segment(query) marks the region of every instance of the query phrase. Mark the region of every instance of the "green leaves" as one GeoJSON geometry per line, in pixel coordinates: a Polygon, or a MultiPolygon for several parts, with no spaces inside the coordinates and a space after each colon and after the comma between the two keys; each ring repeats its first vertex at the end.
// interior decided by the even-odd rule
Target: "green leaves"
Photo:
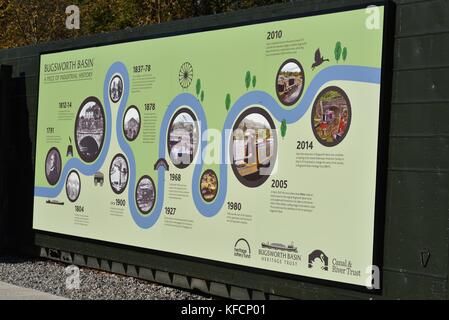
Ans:
{"type": "Polygon", "coordinates": [[[65,20],[66,18],[65,9],[68,4],[61,0],[48,1],[30,0],[25,1],[15,0],[0,0],[0,49],[28,45],[33,45],[39,43],[44,42],[77,36],[80,32],[66,29],[65,20]]]}
{"type": "Polygon", "coordinates": [[[342,52],[342,48],[341,43],[339,40],[336,44],[334,51],[335,58],[337,62],[337,64],[340,59],[342,52]]]}
{"type": "Polygon", "coordinates": [[[251,75],[250,71],[247,71],[245,77],[245,85],[247,90],[248,90],[251,84],[251,75]]]}
{"type": "Polygon", "coordinates": [[[342,45],[340,41],[339,40],[336,44],[334,51],[335,58],[338,64],[341,57],[343,61],[346,61],[348,53],[347,47],[342,48],[342,45]]]}
{"type": "Polygon", "coordinates": [[[160,23],[168,21],[190,18],[196,16],[216,14],[246,8],[268,4],[272,4],[274,0],[249,0],[233,1],[229,0],[217,1],[198,1],[176,0],[169,1],[151,0],[55,0],[48,1],[36,0],[0,0],[0,48],[14,47],[98,33],[110,32],[116,30],[160,23]],[[80,8],[81,16],[81,30],[69,30],[65,28],[65,8],[70,4],[76,5],[80,8]]]}
{"type": "Polygon", "coordinates": [[[201,91],[201,80],[199,79],[197,79],[196,86],[196,93],[197,97],[198,97],[201,91]]]}
{"type": "Polygon", "coordinates": [[[281,133],[281,137],[284,138],[286,134],[287,130],[287,124],[285,119],[283,119],[281,123],[281,128],[280,126],[281,133]]]}
{"type": "Polygon", "coordinates": [[[231,97],[229,93],[226,95],[225,102],[225,106],[227,111],[229,111],[231,103],[231,97]]]}

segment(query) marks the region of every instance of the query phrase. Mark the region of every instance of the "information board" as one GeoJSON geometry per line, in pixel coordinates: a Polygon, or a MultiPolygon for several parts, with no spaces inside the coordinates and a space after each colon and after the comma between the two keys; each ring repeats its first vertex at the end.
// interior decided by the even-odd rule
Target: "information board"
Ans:
{"type": "Polygon", "coordinates": [[[34,229],[145,248],[288,274],[364,286],[373,264],[378,146],[380,113],[384,7],[379,6],[177,35],[61,52],[42,54],[40,64],[37,139],[35,170],[34,229]]]}

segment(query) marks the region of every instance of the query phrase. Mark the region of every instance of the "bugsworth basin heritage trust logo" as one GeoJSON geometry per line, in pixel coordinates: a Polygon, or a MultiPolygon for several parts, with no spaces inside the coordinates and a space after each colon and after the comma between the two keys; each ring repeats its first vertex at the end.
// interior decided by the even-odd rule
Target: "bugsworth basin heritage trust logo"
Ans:
{"type": "Polygon", "coordinates": [[[237,240],[234,246],[234,256],[236,257],[248,259],[251,257],[251,249],[249,244],[247,240],[243,238],[241,238],[237,240]]]}
{"type": "Polygon", "coordinates": [[[285,245],[281,243],[262,242],[261,247],[258,251],[259,256],[261,256],[261,260],[265,262],[269,262],[279,264],[283,264],[291,266],[297,266],[301,260],[301,256],[298,252],[298,248],[294,245],[293,241],[290,245],[285,245]]]}

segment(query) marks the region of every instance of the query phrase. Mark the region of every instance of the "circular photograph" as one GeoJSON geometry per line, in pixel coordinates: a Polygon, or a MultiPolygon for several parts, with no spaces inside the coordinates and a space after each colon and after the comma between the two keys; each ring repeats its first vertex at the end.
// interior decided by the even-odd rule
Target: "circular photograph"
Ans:
{"type": "Polygon", "coordinates": [[[285,105],[290,106],[296,103],[299,99],[303,91],[304,85],[304,70],[301,65],[297,60],[293,59],[289,59],[282,64],[277,74],[276,81],[276,92],[279,100],[285,105]]]}
{"type": "Polygon", "coordinates": [[[153,180],[148,176],[144,176],[140,178],[140,179],[137,185],[136,192],[135,197],[136,195],[136,201],[139,211],[143,214],[147,214],[151,211],[154,206],[156,193],[155,186],[153,180]]]}
{"type": "Polygon", "coordinates": [[[173,163],[176,167],[182,169],[188,167],[193,161],[197,150],[199,138],[199,131],[196,118],[193,112],[189,109],[183,108],[176,112],[170,123],[167,141],[168,152],[173,163]]]}
{"type": "Polygon", "coordinates": [[[231,165],[234,173],[238,180],[244,185],[248,187],[257,187],[263,184],[269,177],[275,164],[277,152],[277,135],[274,123],[271,117],[264,109],[258,107],[254,107],[244,111],[237,120],[233,128],[233,132],[230,145],[231,165]]]}
{"type": "Polygon", "coordinates": [[[136,106],[130,106],[127,110],[124,117],[123,124],[123,128],[125,136],[129,141],[132,141],[136,139],[139,133],[140,129],[140,114],[136,106]]]}
{"type": "Polygon", "coordinates": [[[128,180],[128,175],[129,173],[127,160],[125,158],[123,154],[117,154],[113,159],[110,166],[109,175],[110,184],[113,191],[117,194],[121,194],[126,187],[128,180]]]}
{"type": "Polygon", "coordinates": [[[72,170],[67,177],[66,184],[66,193],[68,198],[71,202],[75,202],[78,198],[80,193],[81,185],[80,177],[78,173],[74,170],[72,170]]]}
{"type": "Polygon", "coordinates": [[[123,93],[123,80],[120,75],[115,75],[110,82],[109,89],[109,94],[110,98],[114,103],[118,102],[121,98],[123,93]]]}
{"type": "Polygon", "coordinates": [[[207,202],[210,202],[214,200],[217,194],[218,190],[218,180],[217,176],[213,170],[206,170],[202,175],[201,177],[200,188],[202,198],[207,202]]]}
{"type": "Polygon", "coordinates": [[[351,119],[351,107],[350,102],[345,92],[339,87],[332,86],[322,90],[316,99],[313,105],[312,114],[311,118],[313,131],[316,138],[322,145],[329,147],[335,146],[343,140],[349,130],[351,119]]]}
{"type": "Polygon", "coordinates": [[[92,162],[96,160],[103,146],[105,129],[105,116],[103,108],[99,100],[94,97],[88,97],[81,105],[78,112],[76,120],[75,129],[76,148],[81,159],[86,162],[92,162]]]}
{"type": "Polygon", "coordinates": [[[49,184],[51,185],[55,185],[58,181],[60,177],[62,164],[61,157],[60,153],[57,148],[51,148],[47,154],[45,164],[45,172],[46,178],[49,184]]]}

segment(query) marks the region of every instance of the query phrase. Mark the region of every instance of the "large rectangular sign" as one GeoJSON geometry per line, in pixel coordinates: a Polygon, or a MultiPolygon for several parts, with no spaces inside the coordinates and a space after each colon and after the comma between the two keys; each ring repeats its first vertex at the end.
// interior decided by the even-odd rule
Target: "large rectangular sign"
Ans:
{"type": "Polygon", "coordinates": [[[39,104],[35,172],[34,229],[157,250],[265,270],[356,285],[364,285],[373,265],[378,141],[380,110],[384,7],[379,6],[172,36],[41,55],[39,83],[39,104]]]}

